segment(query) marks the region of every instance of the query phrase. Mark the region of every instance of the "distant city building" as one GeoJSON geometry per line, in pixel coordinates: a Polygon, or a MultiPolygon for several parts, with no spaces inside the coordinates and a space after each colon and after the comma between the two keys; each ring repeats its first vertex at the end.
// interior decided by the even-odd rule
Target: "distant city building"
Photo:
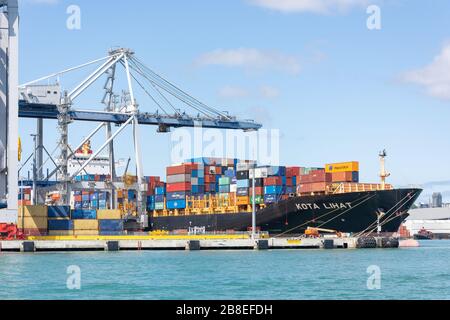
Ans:
{"type": "Polygon", "coordinates": [[[435,208],[441,208],[442,206],[442,194],[440,193],[433,193],[432,198],[432,207],[435,208]]]}

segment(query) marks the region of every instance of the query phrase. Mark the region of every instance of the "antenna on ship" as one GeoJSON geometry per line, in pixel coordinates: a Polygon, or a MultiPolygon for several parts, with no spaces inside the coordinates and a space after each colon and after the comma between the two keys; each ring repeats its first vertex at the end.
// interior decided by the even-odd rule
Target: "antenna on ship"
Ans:
{"type": "Polygon", "coordinates": [[[385,149],[379,153],[380,161],[380,176],[381,180],[382,190],[385,190],[386,184],[386,178],[388,178],[391,174],[386,171],[385,164],[385,158],[387,157],[387,153],[385,149]]]}

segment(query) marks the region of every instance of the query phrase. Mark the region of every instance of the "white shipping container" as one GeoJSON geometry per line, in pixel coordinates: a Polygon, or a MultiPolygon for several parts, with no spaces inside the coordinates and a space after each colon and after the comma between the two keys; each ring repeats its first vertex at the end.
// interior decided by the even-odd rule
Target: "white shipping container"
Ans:
{"type": "MultiPolygon", "coordinates": [[[[256,179],[263,178],[267,178],[268,176],[268,169],[266,168],[256,168],[255,171],[255,177],[256,179]]],[[[249,171],[250,177],[251,180],[253,177],[253,170],[251,170],[249,171]]]]}
{"type": "Polygon", "coordinates": [[[230,192],[232,193],[236,193],[237,191],[237,184],[231,184],[230,187],[230,192]]]}
{"type": "Polygon", "coordinates": [[[189,174],[180,174],[176,175],[171,175],[167,176],[167,183],[177,183],[186,182],[190,182],[191,178],[191,175],[189,174]]]}

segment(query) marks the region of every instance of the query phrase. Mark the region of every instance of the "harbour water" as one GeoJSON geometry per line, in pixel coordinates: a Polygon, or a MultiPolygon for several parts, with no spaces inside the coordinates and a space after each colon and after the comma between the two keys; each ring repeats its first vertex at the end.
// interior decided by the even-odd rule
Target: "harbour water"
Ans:
{"type": "Polygon", "coordinates": [[[388,249],[310,250],[233,251],[201,251],[197,252],[177,251],[43,253],[30,254],[0,253],[0,299],[202,299],[360,299],[450,299],[450,241],[423,241],[420,248],[388,249]],[[80,289],[68,289],[67,281],[72,288],[79,278],[80,289]]]}

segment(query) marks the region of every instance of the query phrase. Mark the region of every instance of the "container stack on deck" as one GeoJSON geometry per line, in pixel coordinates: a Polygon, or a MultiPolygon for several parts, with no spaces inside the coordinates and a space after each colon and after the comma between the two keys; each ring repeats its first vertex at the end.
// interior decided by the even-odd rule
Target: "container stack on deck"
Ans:
{"type": "Polygon", "coordinates": [[[71,220],[71,210],[69,206],[48,206],[48,234],[51,236],[66,236],[73,235],[74,227],[73,220],[71,220]]]}
{"type": "Polygon", "coordinates": [[[26,206],[31,205],[31,196],[32,188],[30,187],[21,187],[18,194],[18,205],[21,206],[26,206]]]}
{"type": "Polygon", "coordinates": [[[302,195],[314,193],[321,193],[331,191],[332,186],[341,183],[358,183],[359,179],[359,162],[347,162],[345,163],[328,164],[323,168],[311,168],[310,170],[306,170],[300,177],[300,183],[297,188],[297,193],[302,195]]]}
{"type": "Polygon", "coordinates": [[[108,192],[90,191],[73,191],[73,206],[75,210],[81,210],[79,209],[87,210],[108,209],[108,202],[109,194],[108,192]]]}
{"type": "Polygon", "coordinates": [[[156,204],[158,202],[164,202],[164,196],[158,195],[156,193],[156,188],[159,187],[163,187],[165,186],[164,182],[160,182],[160,177],[156,176],[149,176],[151,177],[146,177],[147,187],[147,211],[151,211],[155,210],[156,204]]]}
{"type": "MultiPolygon", "coordinates": [[[[187,197],[190,197],[192,188],[191,179],[193,170],[198,170],[198,166],[195,164],[188,163],[176,166],[167,167],[166,171],[167,175],[166,196],[166,205],[167,209],[171,210],[178,209],[185,209],[187,205],[187,197]]],[[[198,185],[195,186],[198,188],[198,185]]]]}
{"type": "Polygon", "coordinates": [[[24,234],[32,236],[42,236],[47,235],[48,225],[47,207],[42,205],[35,206],[25,206],[19,207],[18,216],[18,226],[24,234]]]}
{"type": "Polygon", "coordinates": [[[99,210],[97,213],[99,235],[104,236],[109,236],[122,235],[124,231],[124,221],[122,218],[122,214],[120,210],[99,210]]]}
{"type": "Polygon", "coordinates": [[[72,209],[68,206],[23,206],[19,210],[18,226],[26,236],[71,236],[122,235],[124,232],[124,223],[121,210],[112,210],[72,209]]]}

